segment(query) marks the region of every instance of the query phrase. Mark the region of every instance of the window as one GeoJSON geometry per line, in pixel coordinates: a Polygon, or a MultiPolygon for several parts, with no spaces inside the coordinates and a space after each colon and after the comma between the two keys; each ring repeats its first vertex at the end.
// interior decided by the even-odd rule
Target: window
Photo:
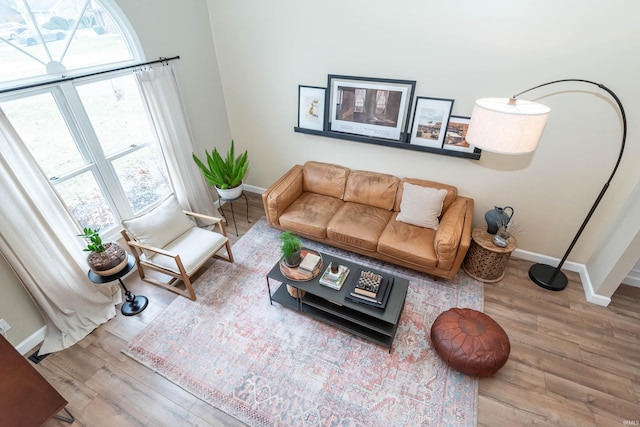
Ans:
{"type": "Polygon", "coordinates": [[[388,94],[388,91],[379,90],[376,94],[377,99],[376,102],[376,114],[378,115],[382,115],[386,114],[386,110],[388,94]]]}
{"type": "Polygon", "coordinates": [[[64,0],[60,1],[42,0],[5,0],[0,3],[0,65],[0,87],[17,86],[29,81],[48,79],[72,74],[77,71],[103,67],[108,64],[131,62],[140,59],[136,53],[139,49],[131,36],[127,37],[126,26],[123,19],[116,20],[121,13],[110,0],[64,0]]]}
{"type": "MultiPolygon", "coordinates": [[[[118,225],[122,218],[130,217],[154,204],[170,192],[171,188],[153,126],[134,77],[129,70],[49,85],[38,89],[27,89],[0,94],[0,105],[43,172],[50,181],[80,226],[97,228],[107,233],[118,225]]],[[[140,62],[134,42],[112,16],[111,12],[119,12],[107,1],[64,1],[52,2],[29,0],[8,1],[15,14],[0,19],[0,87],[15,87],[29,83],[54,80],[62,75],[113,68],[128,63],[140,62]],[[45,4],[50,4],[52,9],[46,10],[45,4]]]]}
{"type": "Polygon", "coordinates": [[[355,89],[355,107],[354,111],[357,112],[364,112],[365,108],[364,107],[366,95],[366,90],[364,89],[355,89]]]}

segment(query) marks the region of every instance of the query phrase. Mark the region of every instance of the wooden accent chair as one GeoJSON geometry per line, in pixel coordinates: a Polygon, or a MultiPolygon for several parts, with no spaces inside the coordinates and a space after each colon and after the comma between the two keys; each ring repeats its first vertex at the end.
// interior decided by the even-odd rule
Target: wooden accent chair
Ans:
{"type": "Polygon", "coordinates": [[[122,221],[123,229],[121,233],[132,252],[135,258],[140,278],[145,281],[162,287],[196,301],[196,296],[190,279],[212,256],[233,263],[233,256],[222,219],[182,210],[173,193],[156,208],[140,216],[122,221]],[[172,278],[167,281],[145,276],[145,269],[152,269],[172,278]],[[199,228],[194,221],[195,217],[211,224],[205,228],[199,228]],[[175,286],[181,279],[187,289],[183,290],[175,286]],[[226,255],[219,252],[226,247],[226,255]],[[214,231],[217,225],[220,232],[214,231]]]}

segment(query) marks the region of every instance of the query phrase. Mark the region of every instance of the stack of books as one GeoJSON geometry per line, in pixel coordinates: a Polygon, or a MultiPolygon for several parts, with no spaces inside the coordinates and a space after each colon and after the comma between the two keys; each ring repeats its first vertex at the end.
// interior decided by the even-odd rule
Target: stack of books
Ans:
{"type": "Polygon", "coordinates": [[[374,272],[360,269],[354,277],[352,284],[351,284],[346,298],[351,301],[365,304],[379,308],[385,308],[393,282],[393,278],[374,272]]]}
{"type": "Polygon", "coordinates": [[[321,262],[321,258],[319,255],[309,252],[304,257],[298,268],[300,272],[312,275],[320,263],[321,262]]]}
{"type": "Polygon", "coordinates": [[[340,290],[346,279],[349,274],[350,270],[348,267],[341,265],[338,268],[338,273],[332,273],[331,270],[332,265],[330,263],[320,278],[319,283],[323,285],[331,288],[336,290],[340,290]]]}

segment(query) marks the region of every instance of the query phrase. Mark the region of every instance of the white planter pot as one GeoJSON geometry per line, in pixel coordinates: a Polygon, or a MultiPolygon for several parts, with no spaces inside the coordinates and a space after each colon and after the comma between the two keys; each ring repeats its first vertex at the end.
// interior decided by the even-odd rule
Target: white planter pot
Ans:
{"type": "Polygon", "coordinates": [[[216,187],[218,194],[221,199],[229,200],[233,200],[238,198],[241,196],[243,188],[241,183],[239,186],[233,188],[227,189],[221,189],[216,187]]]}

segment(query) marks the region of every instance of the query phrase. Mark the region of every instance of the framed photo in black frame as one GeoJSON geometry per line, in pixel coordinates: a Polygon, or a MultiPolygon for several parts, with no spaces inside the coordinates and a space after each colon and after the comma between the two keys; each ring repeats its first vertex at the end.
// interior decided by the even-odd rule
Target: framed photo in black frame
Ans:
{"type": "Polygon", "coordinates": [[[325,100],[326,88],[310,86],[299,85],[298,101],[298,128],[311,129],[320,131],[324,130],[324,124],[325,116],[324,112],[325,106],[325,100]]]}
{"type": "Polygon", "coordinates": [[[451,115],[449,121],[447,128],[443,146],[442,148],[446,150],[458,151],[472,153],[476,152],[480,153],[481,150],[469,144],[466,140],[466,136],[470,121],[470,117],[464,116],[459,116],[451,115]]]}
{"type": "Polygon", "coordinates": [[[412,124],[410,144],[442,149],[444,142],[446,131],[454,101],[453,99],[421,97],[417,97],[416,106],[412,124]]]}
{"type": "Polygon", "coordinates": [[[415,89],[416,81],[359,77],[336,75],[328,75],[328,90],[325,112],[326,116],[325,130],[382,139],[397,142],[407,142],[407,136],[409,121],[409,114],[415,89]]]}

